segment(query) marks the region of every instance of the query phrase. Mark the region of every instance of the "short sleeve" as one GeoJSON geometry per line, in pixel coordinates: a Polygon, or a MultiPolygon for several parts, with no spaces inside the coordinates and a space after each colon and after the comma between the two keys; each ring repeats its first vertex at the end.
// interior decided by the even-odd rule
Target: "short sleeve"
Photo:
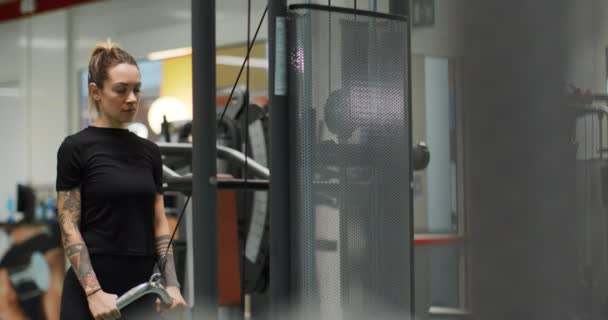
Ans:
{"type": "Polygon", "coordinates": [[[154,179],[156,191],[157,193],[162,194],[164,193],[163,188],[163,170],[162,157],[159,146],[155,144],[154,143],[153,163],[153,167],[154,179]]]}
{"type": "Polygon", "coordinates": [[[57,155],[57,166],[56,189],[58,191],[62,191],[71,190],[81,185],[82,175],[82,168],[79,148],[77,146],[73,140],[67,137],[59,147],[57,155]]]}

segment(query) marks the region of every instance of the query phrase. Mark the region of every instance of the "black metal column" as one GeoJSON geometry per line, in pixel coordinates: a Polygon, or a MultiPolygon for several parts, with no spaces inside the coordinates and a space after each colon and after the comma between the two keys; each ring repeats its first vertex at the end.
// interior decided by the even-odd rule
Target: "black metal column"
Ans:
{"type": "Polygon", "coordinates": [[[215,59],[216,55],[215,28],[215,0],[208,1],[192,1],[192,32],[193,124],[192,132],[193,138],[192,170],[194,179],[192,184],[193,192],[193,243],[194,293],[193,319],[217,319],[217,264],[216,201],[216,122],[215,107],[216,85],[215,59]]]}
{"type": "Polygon", "coordinates": [[[409,5],[410,1],[408,0],[389,0],[389,13],[393,14],[406,15],[408,14],[409,10],[409,5]]]}
{"type": "MultiPolygon", "coordinates": [[[[412,96],[413,94],[411,80],[411,54],[412,50],[411,37],[411,29],[412,27],[410,11],[410,0],[389,0],[389,13],[393,14],[404,15],[408,17],[407,42],[407,46],[409,53],[407,56],[407,74],[403,76],[407,78],[405,91],[409,93],[405,102],[405,104],[408,109],[408,121],[406,124],[409,132],[408,137],[409,135],[410,164],[414,164],[412,157],[413,147],[412,114],[412,96]]],[[[409,316],[413,316],[416,314],[415,283],[416,279],[415,275],[414,238],[413,214],[414,210],[413,201],[412,201],[409,208],[410,220],[411,223],[409,233],[412,237],[409,239],[411,256],[410,259],[410,274],[411,296],[410,305],[411,307],[409,316]]],[[[411,166],[409,174],[410,181],[414,181],[413,172],[413,166],[411,166]]],[[[410,199],[413,199],[413,190],[410,188],[410,199]]],[[[426,313],[426,311],[421,310],[417,312],[422,315],[426,313]]]]}
{"type": "Polygon", "coordinates": [[[271,319],[285,319],[284,315],[288,311],[291,291],[290,284],[290,227],[289,220],[290,206],[289,197],[290,183],[288,127],[289,119],[287,92],[287,67],[285,62],[287,37],[286,22],[286,0],[268,0],[269,18],[268,22],[269,74],[270,122],[270,157],[269,162],[271,175],[270,180],[270,214],[269,218],[270,232],[270,283],[271,319]]]}

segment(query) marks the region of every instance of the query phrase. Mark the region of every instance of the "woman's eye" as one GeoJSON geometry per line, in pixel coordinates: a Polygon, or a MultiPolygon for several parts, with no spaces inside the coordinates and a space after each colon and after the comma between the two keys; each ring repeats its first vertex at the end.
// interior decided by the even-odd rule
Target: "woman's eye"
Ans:
{"type": "Polygon", "coordinates": [[[134,90],[134,94],[135,93],[137,94],[141,92],[140,88],[135,88],[134,90]]]}
{"type": "Polygon", "coordinates": [[[126,92],[126,90],[121,88],[122,89],[115,89],[115,92],[119,94],[125,94],[126,92]]]}

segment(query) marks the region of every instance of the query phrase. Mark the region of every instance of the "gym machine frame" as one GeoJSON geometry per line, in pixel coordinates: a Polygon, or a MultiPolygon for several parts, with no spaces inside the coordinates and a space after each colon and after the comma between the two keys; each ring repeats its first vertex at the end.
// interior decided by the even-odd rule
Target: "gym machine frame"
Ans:
{"type": "MultiPolygon", "coordinates": [[[[193,220],[193,229],[198,230],[193,235],[193,265],[196,275],[193,280],[194,300],[192,315],[196,318],[217,319],[217,259],[216,202],[217,181],[216,154],[216,80],[215,1],[192,1],[192,55],[193,91],[192,166],[193,220]]],[[[268,0],[268,54],[269,60],[268,79],[270,114],[270,170],[273,174],[269,181],[269,222],[272,227],[269,232],[271,241],[270,250],[270,268],[272,272],[269,289],[271,318],[278,319],[286,311],[292,298],[293,291],[290,287],[290,252],[289,217],[285,214],[290,208],[289,138],[288,100],[286,92],[276,91],[275,83],[286,84],[287,80],[284,51],[286,43],[285,21],[287,17],[287,0],[268,0]]],[[[409,11],[409,0],[389,0],[389,12],[395,14],[406,15],[409,11]]]]}

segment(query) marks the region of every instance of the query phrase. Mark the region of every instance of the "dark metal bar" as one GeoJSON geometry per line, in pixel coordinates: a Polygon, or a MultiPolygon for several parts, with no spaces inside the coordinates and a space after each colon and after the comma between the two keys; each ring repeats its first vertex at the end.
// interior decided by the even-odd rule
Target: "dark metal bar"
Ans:
{"type": "MultiPolygon", "coordinates": [[[[268,179],[270,176],[270,171],[264,166],[260,164],[251,158],[247,157],[240,151],[221,145],[216,145],[217,157],[223,160],[226,160],[234,164],[241,166],[247,166],[247,170],[260,178],[268,179]]],[[[162,154],[167,156],[190,157],[192,153],[192,145],[185,143],[158,143],[160,149],[162,154]]]]}
{"type": "MultiPolygon", "coordinates": [[[[231,179],[224,178],[216,180],[217,189],[238,189],[261,190],[269,190],[269,180],[257,179],[247,179],[246,181],[243,179],[231,179]]],[[[165,176],[164,181],[164,189],[167,191],[176,191],[188,193],[192,192],[192,184],[193,178],[190,174],[186,176],[165,176]]]]}
{"type": "Polygon", "coordinates": [[[164,191],[174,191],[181,192],[185,194],[192,194],[192,176],[187,176],[185,177],[180,177],[172,178],[167,180],[163,183],[163,187],[164,191]]]}
{"type": "Polygon", "coordinates": [[[290,204],[289,199],[290,193],[289,128],[288,97],[287,99],[286,48],[287,42],[286,17],[287,13],[286,0],[268,0],[269,17],[268,24],[268,48],[269,66],[268,77],[269,81],[270,135],[270,170],[273,174],[270,180],[270,205],[269,224],[272,226],[269,231],[270,241],[270,260],[269,264],[272,271],[269,288],[270,302],[270,318],[276,320],[282,320],[288,311],[291,298],[290,277],[290,225],[289,220],[290,204]]]}
{"type": "Polygon", "coordinates": [[[324,5],[312,4],[294,4],[289,6],[290,10],[302,9],[321,10],[331,12],[359,15],[373,17],[390,19],[395,20],[405,20],[406,18],[401,15],[397,14],[388,14],[379,12],[363,10],[349,8],[343,7],[332,7],[324,5]]]}
{"type": "Polygon", "coordinates": [[[217,156],[221,159],[243,166],[246,166],[248,172],[253,173],[255,176],[268,179],[270,176],[270,171],[266,167],[262,165],[250,158],[245,156],[244,154],[237,150],[223,146],[219,145],[217,147],[217,156]]]}
{"type": "MultiPolygon", "coordinates": [[[[602,149],[604,144],[603,139],[604,130],[603,128],[604,116],[605,115],[602,114],[598,115],[599,127],[599,141],[600,149],[602,149]]],[[[600,160],[603,160],[603,153],[600,152],[599,154],[600,160]]]]}
{"type": "Polygon", "coordinates": [[[608,95],[602,94],[594,94],[593,96],[593,100],[600,101],[608,101],[608,95]]]}
{"type": "MultiPolygon", "coordinates": [[[[409,162],[409,181],[414,181],[413,170],[416,165],[414,159],[412,148],[413,144],[412,135],[413,137],[412,122],[412,95],[411,72],[411,28],[412,24],[410,14],[410,0],[389,0],[389,13],[397,15],[407,16],[408,25],[406,34],[407,38],[407,68],[404,75],[405,82],[404,89],[407,94],[404,103],[407,110],[407,120],[406,125],[408,129],[408,143],[410,147],[409,162]]],[[[412,317],[416,314],[415,305],[415,277],[414,272],[415,268],[414,253],[414,235],[415,233],[413,220],[414,201],[410,201],[408,210],[410,225],[409,231],[410,237],[409,241],[410,263],[410,283],[410,313],[408,316],[412,317]]],[[[413,189],[409,188],[409,198],[413,200],[413,189]]]]}
{"type": "Polygon", "coordinates": [[[159,147],[161,154],[167,156],[190,157],[192,156],[192,144],[188,143],[157,143],[159,147]]]}
{"type": "Polygon", "coordinates": [[[409,11],[409,5],[410,1],[408,0],[389,0],[389,13],[393,14],[402,15],[408,15],[409,11]]]}
{"type": "Polygon", "coordinates": [[[608,106],[598,105],[587,105],[585,106],[577,106],[573,107],[576,111],[577,112],[577,116],[585,116],[589,114],[595,114],[597,115],[608,114],[608,106]]]}
{"type": "Polygon", "coordinates": [[[217,294],[217,279],[216,186],[210,182],[216,180],[216,98],[216,79],[215,1],[192,1],[192,48],[193,104],[193,126],[192,130],[193,142],[192,160],[194,177],[192,185],[193,198],[193,230],[198,230],[192,234],[193,265],[196,275],[193,280],[194,294],[193,319],[217,319],[218,315],[217,294]]]}
{"type": "Polygon", "coordinates": [[[247,179],[245,182],[245,179],[219,179],[217,182],[217,189],[237,189],[260,190],[269,190],[269,180],[255,179],[247,179]]]}

